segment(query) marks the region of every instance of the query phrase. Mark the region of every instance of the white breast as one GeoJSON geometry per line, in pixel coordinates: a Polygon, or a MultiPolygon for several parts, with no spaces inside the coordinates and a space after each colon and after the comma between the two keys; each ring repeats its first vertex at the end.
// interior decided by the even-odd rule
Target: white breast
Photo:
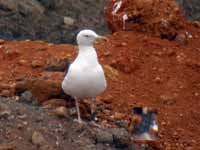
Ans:
{"type": "Polygon", "coordinates": [[[72,64],[71,64],[67,74],[66,75],[62,83],[62,87],[65,93],[74,97],[83,98],[94,98],[105,90],[107,85],[106,82],[103,69],[102,68],[97,59],[95,50],[87,50],[89,51],[85,51],[85,53],[81,54],[80,53],[72,64]]]}

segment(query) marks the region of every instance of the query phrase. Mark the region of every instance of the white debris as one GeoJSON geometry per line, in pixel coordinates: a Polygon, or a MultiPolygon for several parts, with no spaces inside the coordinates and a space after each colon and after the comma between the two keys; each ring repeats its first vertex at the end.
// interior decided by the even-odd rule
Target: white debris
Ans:
{"type": "Polygon", "coordinates": [[[187,31],[186,30],[186,34],[189,39],[192,39],[193,37],[191,33],[187,31]]]}
{"type": "Polygon", "coordinates": [[[128,20],[128,18],[127,14],[124,14],[122,18],[123,22],[123,30],[125,30],[126,26],[126,20],[128,20]]]}
{"type": "Polygon", "coordinates": [[[72,26],[75,22],[76,21],[72,18],[67,16],[64,16],[63,20],[64,18],[64,24],[68,26],[72,26]]]}
{"type": "Polygon", "coordinates": [[[122,3],[122,1],[121,0],[119,1],[114,3],[113,8],[112,15],[115,15],[121,7],[122,3]]]}
{"type": "Polygon", "coordinates": [[[158,126],[155,120],[154,119],[153,123],[150,128],[154,131],[157,132],[158,132],[158,126]]]}

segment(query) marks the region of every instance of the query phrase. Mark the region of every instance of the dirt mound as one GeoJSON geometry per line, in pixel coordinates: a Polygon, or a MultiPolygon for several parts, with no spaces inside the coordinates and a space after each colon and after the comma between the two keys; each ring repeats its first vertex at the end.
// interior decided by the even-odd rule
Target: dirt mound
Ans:
{"type": "Polygon", "coordinates": [[[163,1],[157,0],[123,0],[119,1],[110,1],[110,3],[108,7],[105,12],[108,25],[111,31],[113,32],[121,30],[132,30],[152,33],[163,38],[171,40],[175,39],[176,35],[183,30],[184,30],[186,23],[186,21],[183,15],[183,13],[178,4],[173,0],[167,0],[163,1]]]}

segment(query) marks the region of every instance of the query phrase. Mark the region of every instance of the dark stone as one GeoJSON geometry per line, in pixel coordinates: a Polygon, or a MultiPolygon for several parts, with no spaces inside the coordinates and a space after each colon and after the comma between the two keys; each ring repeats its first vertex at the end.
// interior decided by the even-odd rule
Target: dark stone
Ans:
{"type": "Polygon", "coordinates": [[[63,5],[64,1],[65,0],[38,0],[39,2],[43,4],[46,8],[51,9],[55,9],[62,6],[60,5],[63,5]]]}
{"type": "Polygon", "coordinates": [[[38,103],[35,97],[33,96],[31,91],[27,90],[22,93],[21,94],[19,98],[20,102],[21,102],[34,105],[38,105],[38,103]]]}
{"type": "Polygon", "coordinates": [[[91,133],[92,133],[93,138],[95,139],[96,143],[106,143],[115,145],[118,148],[127,148],[129,144],[130,140],[129,142],[129,135],[127,131],[123,128],[112,128],[102,129],[98,128],[96,129],[92,129],[91,133]]]}
{"type": "Polygon", "coordinates": [[[4,103],[0,103],[0,120],[2,118],[6,119],[11,115],[11,111],[9,107],[5,104],[4,103]]]}
{"type": "Polygon", "coordinates": [[[99,128],[95,129],[93,132],[93,135],[97,143],[111,143],[109,144],[113,143],[113,134],[108,130],[104,129],[106,130],[101,129],[97,129],[99,128]]]}
{"type": "Polygon", "coordinates": [[[113,133],[113,143],[117,146],[115,147],[122,148],[127,148],[129,144],[130,140],[129,142],[130,139],[128,138],[130,137],[128,131],[123,128],[114,128],[110,131],[113,133]]]}
{"type": "Polygon", "coordinates": [[[20,97],[20,101],[29,102],[29,103],[32,102],[33,98],[32,92],[30,91],[26,91],[22,93],[20,97]]]}

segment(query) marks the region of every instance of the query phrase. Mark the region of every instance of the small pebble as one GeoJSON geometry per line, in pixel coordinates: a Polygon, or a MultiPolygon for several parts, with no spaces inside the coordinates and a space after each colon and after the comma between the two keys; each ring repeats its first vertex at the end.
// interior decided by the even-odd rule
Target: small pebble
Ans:
{"type": "Polygon", "coordinates": [[[32,141],[32,143],[35,145],[40,146],[44,145],[46,142],[45,138],[43,136],[40,132],[34,131],[32,135],[32,139],[31,137],[32,141]]]}
{"type": "Polygon", "coordinates": [[[196,97],[199,96],[199,93],[195,92],[195,94],[194,94],[196,97]]]}
{"type": "Polygon", "coordinates": [[[5,42],[5,40],[1,39],[0,40],[0,44],[4,44],[5,42]]]}
{"type": "Polygon", "coordinates": [[[67,108],[63,106],[59,107],[55,109],[55,114],[60,117],[68,117],[69,116],[69,112],[67,108]]]}
{"type": "Polygon", "coordinates": [[[123,46],[127,46],[127,43],[123,42],[120,44],[123,46]]]}
{"type": "Polygon", "coordinates": [[[155,80],[156,83],[161,83],[161,78],[160,77],[156,77],[155,80]]]}
{"type": "Polygon", "coordinates": [[[42,67],[43,66],[43,62],[39,60],[33,60],[31,64],[31,65],[33,68],[42,67]]]}
{"type": "Polygon", "coordinates": [[[21,59],[18,61],[19,66],[20,65],[25,65],[29,62],[27,60],[21,59]]]}

